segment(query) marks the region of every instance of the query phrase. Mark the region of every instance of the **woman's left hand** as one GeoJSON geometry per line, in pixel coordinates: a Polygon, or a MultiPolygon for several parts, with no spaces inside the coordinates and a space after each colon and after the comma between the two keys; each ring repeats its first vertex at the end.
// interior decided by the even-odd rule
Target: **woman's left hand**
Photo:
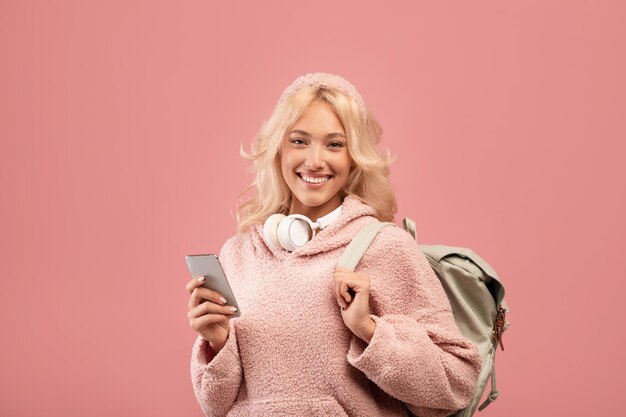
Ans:
{"type": "Polygon", "coordinates": [[[361,273],[354,272],[344,268],[336,267],[334,275],[334,287],[336,300],[340,307],[343,320],[346,325],[356,336],[369,343],[373,334],[375,326],[375,322],[369,317],[369,302],[370,280],[369,276],[361,273]]]}

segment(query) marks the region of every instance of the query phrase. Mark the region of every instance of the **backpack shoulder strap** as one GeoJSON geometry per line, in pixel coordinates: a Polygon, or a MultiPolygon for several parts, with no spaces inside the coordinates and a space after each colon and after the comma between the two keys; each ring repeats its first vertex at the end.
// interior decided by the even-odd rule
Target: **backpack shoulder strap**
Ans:
{"type": "Polygon", "coordinates": [[[412,220],[409,218],[404,218],[402,223],[403,225],[403,229],[409,233],[410,233],[414,240],[418,241],[416,227],[416,223],[412,220]]]}
{"type": "Polygon", "coordinates": [[[345,268],[351,271],[354,271],[360,260],[367,250],[373,240],[382,228],[389,225],[396,226],[394,223],[388,222],[381,222],[376,220],[363,227],[356,235],[344,251],[337,264],[337,267],[345,268]]]}

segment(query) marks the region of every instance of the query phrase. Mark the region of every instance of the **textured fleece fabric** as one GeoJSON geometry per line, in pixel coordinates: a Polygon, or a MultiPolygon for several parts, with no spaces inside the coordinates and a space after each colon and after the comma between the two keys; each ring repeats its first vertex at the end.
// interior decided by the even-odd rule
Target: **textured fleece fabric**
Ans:
{"type": "Polygon", "coordinates": [[[412,237],[400,227],[387,226],[377,235],[356,269],[370,276],[370,316],[377,324],[369,344],[356,337],[344,324],[333,290],[333,273],[339,258],[351,240],[362,227],[375,220],[375,209],[349,194],[344,200],[341,216],[306,244],[292,252],[271,246],[264,240],[261,223],[250,228],[244,234],[231,236],[223,245],[219,257],[241,309],[241,317],[231,319],[228,338],[225,347],[215,354],[200,335],[192,348],[191,371],[194,392],[205,416],[407,416],[407,409],[422,417],[445,416],[467,405],[474,393],[481,360],[475,345],[461,334],[454,321],[449,302],[439,281],[412,237]]]}

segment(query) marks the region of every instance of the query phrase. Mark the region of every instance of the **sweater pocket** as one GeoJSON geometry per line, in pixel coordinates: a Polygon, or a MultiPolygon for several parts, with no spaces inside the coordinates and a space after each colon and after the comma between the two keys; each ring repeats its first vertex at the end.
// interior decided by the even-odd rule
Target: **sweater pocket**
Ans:
{"type": "Polygon", "coordinates": [[[300,398],[272,399],[243,402],[235,405],[228,414],[229,417],[242,416],[250,417],[254,416],[265,417],[291,416],[296,417],[319,416],[322,417],[331,416],[348,417],[347,413],[333,397],[321,397],[317,398],[305,399],[300,398]]]}

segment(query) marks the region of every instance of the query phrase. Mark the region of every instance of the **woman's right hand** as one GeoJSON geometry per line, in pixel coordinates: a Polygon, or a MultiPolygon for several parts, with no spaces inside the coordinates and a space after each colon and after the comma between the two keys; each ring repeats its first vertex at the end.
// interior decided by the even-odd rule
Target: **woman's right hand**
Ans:
{"type": "Polygon", "coordinates": [[[221,301],[222,297],[219,293],[206,288],[202,287],[204,280],[200,281],[195,277],[186,284],[186,289],[190,295],[188,306],[188,316],[191,328],[198,332],[203,338],[208,341],[211,348],[216,354],[222,349],[226,342],[229,332],[229,317],[236,312],[236,308],[231,306],[227,306],[221,301]]]}

